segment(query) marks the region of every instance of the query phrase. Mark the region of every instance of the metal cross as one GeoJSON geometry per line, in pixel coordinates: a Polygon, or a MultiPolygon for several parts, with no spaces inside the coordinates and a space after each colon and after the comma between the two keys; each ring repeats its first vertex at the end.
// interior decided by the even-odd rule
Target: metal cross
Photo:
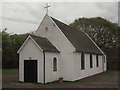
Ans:
{"type": "Polygon", "coordinates": [[[46,6],[43,8],[46,8],[47,15],[48,13],[48,8],[51,6],[47,4],[49,3],[46,3],[46,6]]]}

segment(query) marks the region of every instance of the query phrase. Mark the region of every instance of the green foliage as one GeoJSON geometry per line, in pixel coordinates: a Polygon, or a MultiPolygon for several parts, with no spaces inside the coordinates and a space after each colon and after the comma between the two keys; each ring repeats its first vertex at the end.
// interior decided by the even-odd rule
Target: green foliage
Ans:
{"type": "Polygon", "coordinates": [[[17,51],[20,47],[25,39],[26,35],[27,34],[19,34],[21,35],[15,34],[11,35],[5,31],[2,31],[2,68],[18,68],[18,58],[17,51]]]}
{"type": "Polygon", "coordinates": [[[106,52],[109,48],[118,47],[118,28],[119,28],[117,24],[113,23],[112,23],[109,21],[100,17],[95,17],[97,18],[81,18],[77,19],[71,24],[69,25],[76,28],[79,30],[81,30],[85,32],[97,43],[100,48],[102,48],[102,50],[106,52]]]}
{"type": "Polygon", "coordinates": [[[17,76],[18,72],[18,69],[2,69],[2,75],[15,75],[16,74],[17,76]]]}
{"type": "Polygon", "coordinates": [[[79,30],[81,30],[89,35],[97,44],[107,55],[108,62],[108,66],[110,69],[113,62],[115,66],[118,70],[118,67],[116,67],[118,62],[118,47],[120,47],[120,42],[118,42],[118,38],[120,37],[120,27],[115,23],[113,23],[103,18],[99,17],[96,17],[92,18],[81,18],[77,19],[72,23],[69,25],[79,30]]]}

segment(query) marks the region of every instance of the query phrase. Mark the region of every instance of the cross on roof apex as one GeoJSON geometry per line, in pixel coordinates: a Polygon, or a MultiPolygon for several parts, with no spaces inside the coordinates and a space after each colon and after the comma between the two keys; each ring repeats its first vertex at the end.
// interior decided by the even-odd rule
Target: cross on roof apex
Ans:
{"type": "Polygon", "coordinates": [[[51,6],[47,4],[49,3],[46,3],[46,6],[43,8],[46,8],[46,12],[48,15],[48,8],[51,6]]]}

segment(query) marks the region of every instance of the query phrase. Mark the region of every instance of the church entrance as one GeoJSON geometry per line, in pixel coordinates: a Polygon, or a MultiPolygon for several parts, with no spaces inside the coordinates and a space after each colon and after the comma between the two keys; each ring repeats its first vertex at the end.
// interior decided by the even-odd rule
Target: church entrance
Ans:
{"type": "Polygon", "coordinates": [[[37,60],[24,60],[24,82],[37,83],[37,60]]]}

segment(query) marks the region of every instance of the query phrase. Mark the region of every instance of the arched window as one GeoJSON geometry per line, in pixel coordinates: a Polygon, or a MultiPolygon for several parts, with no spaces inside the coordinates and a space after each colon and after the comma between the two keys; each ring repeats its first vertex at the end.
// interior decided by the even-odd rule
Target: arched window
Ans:
{"type": "Polygon", "coordinates": [[[55,56],[53,59],[53,71],[57,71],[57,58],[55,56]]]}

